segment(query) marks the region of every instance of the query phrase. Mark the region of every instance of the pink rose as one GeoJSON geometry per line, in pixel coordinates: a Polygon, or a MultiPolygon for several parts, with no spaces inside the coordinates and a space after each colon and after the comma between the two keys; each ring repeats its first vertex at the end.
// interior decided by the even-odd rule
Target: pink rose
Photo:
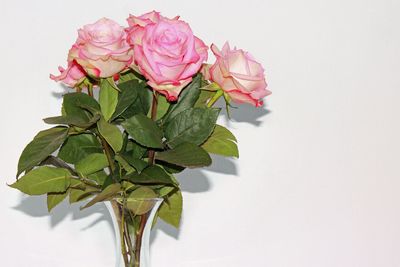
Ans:
{"type": "Polygon", "coordinates": [[[66,69],[60,66],[59,68],[60,74],[61,75],[57,76],[51,74],[50,77],[53,80],[60,82],[60,81],[72,88],[76,86],[83,81],[83,80],[86,76],[86,74],[82,67],[74,61],[70,61],[68,64],[68,68],[66,69]]]}
{"type": "Polygon", "coordinates": [[[82,66],[87,73],[95,77],[99,77],[103,78],[110,77],[118,73],[130,65],[133,59],[133,52],[132,47],[126,42],[126,33],[123,27],[122,27],[115,22],[104,17],[93,24],[86,25],[78,31],[79,36],[69,52],[68,60],[70,61],[75,60],[82,66]]]}
{"type": "MultiPolygon", "coordinates": [[[[147,25],[157,23],[159,22],[161,18],[166,19],[165,17],[161,16],[159,12],[153,11],[152,11],[138,17],[131,14],[127,20],[129,26],[126,30],[128,34],[128,43],[132,45],[139,44],[141,44],[141,41],[144,33],[144,29],[147,25]]],[[[173,20],[178,20],[180,16],[176,16],[173,20]]]]}
{"type": "Polygon", "coordinates": [[[191,82],[192,78],[199,70],[203,62],[207,60],[208,54],[207,52],[208,48],[200,39],[194,36],[191,29],[188,24],[176,18],[172,19],[164,18],[156,13],[152,15],[157,18],[158,22],[145,25],[140,42],[136,42],[134,46],[134,52],[135,62],[138,66],[141,73],[149,80],[148,83],[153,89],[165,95],[169,101],[176,101],[180,92],[185,86],[191,82]]]}
{"type": "Polygon", "coordinates": [[[216,62],[207,71],[207,68],[203,69],[206,78],[218,84],[227,95],[236,103],[249,103],[257,107],[262,105],[264,103],[260,100],[271,93],[267,89],[266,91],[267,85],[265,79],[264,70],[260,63],[257,62],[249,53],[239,49],[231,49],[228,43],[225,44],[221,52],[214,44],[210,47],[216,57],[216,62]]]}

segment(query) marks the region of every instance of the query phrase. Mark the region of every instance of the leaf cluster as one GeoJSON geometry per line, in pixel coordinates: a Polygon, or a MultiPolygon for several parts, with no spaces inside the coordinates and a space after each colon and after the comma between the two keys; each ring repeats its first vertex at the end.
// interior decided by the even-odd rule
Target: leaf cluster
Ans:
{"type": "Polygon", "coordinates": [[[168,102],[165,97],[154,92],[147,85],[145,81],[133,76],[126,75],[117,82],[111,79],[102,79],[94,90],[99,90],[97,99],[83,92],[66,93],[63,98],[62,115],[44,119],[45,122],[55,126],[38,133],[23,151],[18,164],[17,181],[10,186],[30,195],[38,195],[47,194],[47,203],[49,211],[68,197],[70,204],[90,199],[82,208],[87,208],[101,201],[116,200],[120,203],[125,203],[134,215],[142,215],[148,208],[145,204],[147,199],[163,198],[164,202],[158,211],[158,217],[178,228],[182,212],[182,194],[177,180],[174,175],[188,168],[198,168],[208,166],[212,163],[210,153],[231,157],[239,157],[236,140],[231,132],[222,126],[216,124],[220,109],[207,107],[206,100],[212,97],[215,92],[201,90],[205,82],[201,75],[197,75],[181,94],[178,101],[174,103],[168,102]]]}

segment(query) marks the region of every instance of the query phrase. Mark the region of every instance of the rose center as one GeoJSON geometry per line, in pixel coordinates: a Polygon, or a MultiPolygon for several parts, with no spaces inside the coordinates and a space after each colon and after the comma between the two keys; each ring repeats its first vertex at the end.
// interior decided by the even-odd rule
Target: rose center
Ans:
{"type": "Polygon", "coordinates": [[[114,36],[112,32],[106,29],[102,29],[102,30],[95,31],[91,33],[91,35],[93,38],[95,40],[99,42],[106,42],[111,40],[114,39],[114,36]]]}
{"type": "Polygon", "coordinates": [[[159,41],[164,44],[170,44],[179,43],[179,39],[177,35],[174,31],[168,30],[167,30],[160,36],[159,41]]]}

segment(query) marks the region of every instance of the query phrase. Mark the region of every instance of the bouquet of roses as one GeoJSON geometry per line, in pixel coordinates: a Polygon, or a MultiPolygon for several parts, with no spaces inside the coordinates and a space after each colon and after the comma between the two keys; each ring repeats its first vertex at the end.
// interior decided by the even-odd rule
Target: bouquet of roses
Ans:
{"type": "Polygon", "coordinates": [[[182,211],[182,196],[179,184],[173,175],[186,169],[203,167],[211,164],[210,153],[230,157],[238,157],[236,138],[227,128],[216,124],[220,109],[213,106],[219,98],[224,98],[228,111],[231,103],[249,103],[257,107],[262,105],[261,99],[269,94],[265,80],[263,67],[246,51],[230,47],[227,42],[221,50],[211,44],[216,60],[212,65],[204,64],[208,58],[208,48],[201,39],[194,35],[189,25],[177,17],[169,19],[154,11],[138,17],[131,15],[127,20],[129,26],[125,28],[106,17],[79,29],[77,39],[68,52],[68,64],[66,68],[59,67],[60,75],[51,75],[51,79],[62,82],[74,90],[64,95],[61,115],[44,119],[45,123],[56,126],[39,132],[23,151],[18,163],[17,181],[10,186],[30,195],[47,194],[47,203],[49,211],[66,198],[72,203],[89,199],[82,208],[87,208],[99,202],[110,201],[120,226],[122,256],[125,266],[140,266],[140,255],[143,233],[150,220],[159,218],[178,228],[182,211]]]}

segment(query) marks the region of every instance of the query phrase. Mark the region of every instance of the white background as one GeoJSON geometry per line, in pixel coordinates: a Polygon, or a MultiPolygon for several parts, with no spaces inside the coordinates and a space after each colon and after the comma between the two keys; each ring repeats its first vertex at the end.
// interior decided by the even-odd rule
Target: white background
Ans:
{"type": "Polygon", "coordinates": [[[155,9],[168,16],[180,15],[206,43],[215,42],[219,47],[228,39],[232,44],[249,51],[265,66],[272,96],[267,99],[267,111],[244,106],[234,112],[231,128],[240,141],[240,160],[215,159],[214,166],[205,171],[189,171],[180,176],[185,198],[183,224],[179,232],[161,223],[153,234],[152,257],[153,267],[400,267],[400,261],[400,28],[400,0],[255,0],[235,1],[229,0],[169,1],[86,0],[42,1],[0,0],[0,71],[1,77],[0,90],[0,164],[0,267],[114,267],[114,243],[108,215],[101,204],[85,212],[79,212],[79,204],[69,208],[66,202],[48,216],[44,197],[26,197],[4,185],[14,181],[19,153],[37,132],[46,127],[40,118],[59,115],[63,87],[48,79],[49,72],[56,73],[58,65],[65,65],[67,51],[76,38],[76,29],[105,15],[123,24],[129,13],[140,14],[155,9]]]}

